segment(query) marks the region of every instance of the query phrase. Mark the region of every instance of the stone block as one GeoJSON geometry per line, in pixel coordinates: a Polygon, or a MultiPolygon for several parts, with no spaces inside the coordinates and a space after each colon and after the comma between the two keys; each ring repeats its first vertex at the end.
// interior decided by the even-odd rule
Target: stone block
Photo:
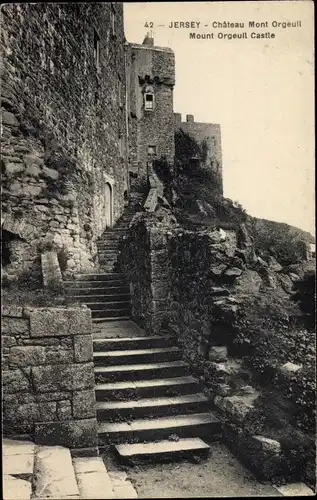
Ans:
{"type": "Polygon", "coordinates": [[[13,346],[16,345],[17,341],[15,337],[14,336],[10,336],[4,335],[2,337],[2,347],[4,348],[8,348],[13,346]]]}
{"type": "Polygon", "coordinates": [[[216,278],[221,276],[226,268],[227,268],[227,265],[225,264],[221,264],[213,266],[210,269],[210,273],[213,277],[217,277],[216,278]]]}
{"type": "Polygon", "coordinates": [[[287,377],[290,377],[302,368],[302,365],[291,363],[293,362],[288,362],[283,365],[279,369],[282,374],[287,377]]]}
{"type": "Polygon", "coordinates": [[[234,292],[256,294],[259,290],[262,283],[262,279],[259,274],[255,271],[249,269],[244,271],[242,275],[235,280],[233,288],[234,292]]]}
{"type": "Polygon", "coordinates": [[[37,402],[56,401],[64,400],[68,399],[71,395],[71,393],[66,391],[60,391],[58,392],[51,392],[36,394],[36,400],[37,402]]]}
{"type": "Polygon", "coordinates": [[[30,337],[57,336],[63,336],[83,334],[91,333],[92,324],[91,323],[91,312],[89,309],[79,308],[64,308],[66,309],[56,308],[42,309],[38,308],[31,311],[30,314],[30,337]]]}
{"type": "Polygon", "coordinates": [[[243,271],[240,269],[236,267],[232,267],[232,268],[227,269],[224,274],[225,276],[229,278],[233,278],[233,279],[240,276],[241,275],[243,271]]]}
{"type": "Polygon", "coordinates": [[[65,446],[71,448],[85,448],[97,446],[97,422],[95,418],[90,419],[76,420],[61,422],[50,422],[35,424],[35,444],[58,445],[65,446]]]}
{"type": "Polygon", "coordinates": [[[34,473],[36,480],[34,483],[34,498],[60,498],[71,499],[79,498],[79,493],[76,480],[71,458],[70,451],[65,448],[57,446],[43,446],[38,451],[36,457],[34,473]]]}
{"type": "Polygon", "coordinates": [[[34,164],[32,164],[27,167],[25,171],[25,174],[33,177],[38,177],[41,172],[41,168],[34,164]]]}
{"type": "Polygon", "coordinates": [[[258,436],[254,435],[253,438],[259,445],[264,452],[268,452],[273,454],[280,455],[281,451],[281,445],[278,441],[262,436],[258,436]]]}
{"type": "Polygon", "coordinates": [[[209,353],[209,359],[210,361],[219,362],[226,361],[228,356],[227,349],[227,347],[225,346],[214,346],[210,348],[209,353]]]}
{"type": "Polygon", "coordinates": [[[73,393],[73,416],[76,418],[87,418],[96,416],[96,406],[95,391],[91,389],[92,390],[87,390],[77,391],[73,393]]]}
{"type": "Polygon", "coordinates": [[[94,388],[94,368],[93,363],[80,363],[82,364],[56,365],[52,365],[36,367],[32,367],[33,381],[35,390],[39,392],[51,392],[69,390],[77,390],[87,388],[94,388]]]}
{"type": "Polygon", "coordinates": [[[23,313],[23,309],[22,307],[10,306],[2,306],[1,309],[1,315],[4,316],[8,316],[13,317],[22,318],[23,313]]]}
{"type": "Polygon", "coordinates": [[[3,475],[3,500],[30,500],[32,492],[32,486],[30,481],[23,480],[15,477],[11,475],[5,474],[7,475],[3,475]]]}
{"type": "Polygon", "coordinates": [[[19,123],[17,119],[14,114],[6,110],[2,110],[2,121],[3,125],[14,126],[18,127],[19,123]]]}
{"type": "Polygon", "coordinates": [[[92,336],[90,335],[76,335],[73,340],[74,342],[74,357],[76,362],[83,362],[92,361],[93,359],[93,349],[92,336]]]}
{"type": "Polygon", "coordinates": [[[243,424],[246,419],[250,413],[254,408],[251,402],[246,400],[242,397],[236,396],[230,396],[224,397],[216,396],[214,399],[214,403],[221,412],[231,421],[237,424],[243,424]]]}
{"type": "Polygon", "coordinates": [[[56,407],[57,415],[57,420],[68,420],[72,418],[72,409],[71,402],[68,400],[61,400],[63,401],[58,401],[56,407]]]}
{"type": "Polygon", "coordinates": [[[56,170],[48,168],[49,167],[44,167],[43,170],[43,174],[47,177],[48,177],[53,180],[57,180],[59,178],[59,174],[56,170]]]}
{"type": "Polygon", "coordinates": [[[10,336],[20,335],[27,336],[29,333],[29,323],[27,319],[19,318],[4,317],[2,320],[2,324],[1,329],[3,335],[12,335],[10,336]]]}
{"type": "Polygon", "coordinates": [[[24,166],[23,163],[17,163],[9,162],[5,164],[6,173],[9,174],[13,174],[21,172],[24,170],[24,166]]]}
{"type": "Polygon", "coordinates": [[[3,377],[2,381],[4,393],[12,393],[21,391],[25,391],[29,390],[30,384],[30,377],[31,369],[27,368],[23,370],[10,370],[6,371],[6,370],[2,372],[3,377]]]}
{"type": "Polygon", "coordinates": [[[15,367],[35,366],[45,364],[46,358],[45,347],[35,346],[18,346],[10,348],[9,358],[9,362],[10,366],[15,367]]]}
{"type": "Polygon", "coordinates": [[[46,360],[47,364],[72,363],[74,360],[74,354],[73,349],[64,349],[64,348],[60,346],[55,346],[57,347],[52,347],[46,348],[46,360]]]}
{"type": "Polygon", "coordinates": [[[3,457],[3,461],[2,465],[4,474],[15,475],[27,475],[31,476],[33,472],[34,460],[34,452],[29,454],[22,454],[8,455],[3,457]]]}

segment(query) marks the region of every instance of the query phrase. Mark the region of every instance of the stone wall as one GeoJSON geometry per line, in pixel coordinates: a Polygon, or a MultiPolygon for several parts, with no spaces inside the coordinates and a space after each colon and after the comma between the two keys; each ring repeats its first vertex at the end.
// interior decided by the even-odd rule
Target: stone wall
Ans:
{"type": "Polygon", "coordinates": [[[283,267],[271,256],[266,262],[254,252],[252,241],[243,225],[236,231],[217,228],[194,232],[161,224],[156,213],[139,216],[130,229],[130,251],[124,264],[132,287],[133,316],[149,332],[173,334],[183,352],[183,358],[190,366],[192,371],[201,381],[216,411],[221,415],[225,440],[236,455],[262,479],[279,479],[284,478],[311,483],[314,479],[315,447],[314,442],[315,402],[315,383],[314,379],[315,349],[314,334],[303,327],[299,309],[292,299],[293,287],[303,270],[283,267]]]}
{"type": "Polygon", "coordinates": [[[187,115],[188,119],[187,121],[181,121],[181,115],[175,112],[174,117],[174,121],[175,133],[181,131],[195,140],[202,148],[204,158],[202,164],[215,172],[219,176],[221,188],[221,193],[223,193],[223,189],[222,185],[223,181],[222,160],[221,129],[220,125],[218,124],[195,122],[193,115],[187,115]]]}
{"type": "Polygon", "coordinates": [[[15,242],[11,272],[16,273],[29,269],[35,261],[37,243],[45,237],[69,248],[68,271],[89,270],[96,265],[96,239],[110,222],[108,212],[112,212],[112,223],[121,215],[124,204],[124,192],[128,187],[128,174],[126,161],[125,75],[125,60],[122,3],[110,3],[96,4],[7,4],[2,7],[2,27],[1,34],[4,50],[2,78],[2,158],[3,212],[9,215],[12,221],[19,220],[33,227],[28,243],[15,242]],[[24,258],[14,258],[14,254],[22,254],[24,258]],[[112,192],[112,202],[109,198],[109,185],[112,192]]]}
{"type": "Polygon", "coordinates": [[[26,434],[40,444],[68,446],[79,453],[97,454],[97,432],[91,324],[91,311],[85,307],[79,308],[40,308],[2,307],[2,358],[3,392],[3,431],[6,436],[26,434]]]}
{"type": "Polygon", "coordinates": [[[132,316],[134,320],[149,333],[160,333],[165,318],[168,305],[167,300],[168,285],[167,280],[167,234],[153,224],[155,217],[154,215],[145,215],[141,213],[135,216],[130,226],[128,238],[123,242],[120,254],[120,265],[130,283],[132,316]]]}
{"type": "Polygon", "coordinates": [[[175,82],[175,64],[174,55],[171,49],[145,45],[130,44],[128,50],[129,105],[129,154],[130,158],[129,169],[140,178],[147,176],[147,163],[149,159],[148,146],[156,146],[156,158],[165,157],[172,164],[174,160],[174,132],[173,109],[173,89],[175,82]],[[153,93],[154,99],[154,110],[146,110],[144,104],[144,95],[147,91],[153,93]]]}

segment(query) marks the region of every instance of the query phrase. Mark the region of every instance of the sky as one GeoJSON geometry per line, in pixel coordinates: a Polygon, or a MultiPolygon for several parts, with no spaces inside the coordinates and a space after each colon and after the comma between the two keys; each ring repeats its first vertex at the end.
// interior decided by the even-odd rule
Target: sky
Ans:
{"type": "Polygon", "coordinates": [[[142,43],[147,31],[151,31],[156,45],[172,48],[175,54],[176,66],[176,84],[174,90],[174,111],[182,114],[184,121],[187,114],[193,114],[197,122],[220,123],[222,139],[224,195],[242,204],[249,214],[258,217],[287,223],[315,233],[314,152],[314,97],[313,2],[306,0],[300,1],[273,1],[249,2],[148,2],[140,3],[128,2],[124,4],[125,34],[129,42],[142,43]],[[199,27],[192,28],[168,27],[170,22],[200,22],[199,27]],[[244,28],[226,28],[222,26],[213,27],[214,22],[244,23],[244,28]],[[213,33],[213,39],[189,39],[189,33],[213,33]],[[246,33],[247,38],[241,39],[218,38],[225,34],[246,33]],[[292,27],[272,26],[272,22],[290,22],[298,25],[292,27]],[[249,21],[264,23],[261,28],[249,28],[249,21]],[[264,38],[251,38],[251,33],[263,33],[264,38]],[[265,38],[267,33],[274,34],[275,38],[265,38]]]}

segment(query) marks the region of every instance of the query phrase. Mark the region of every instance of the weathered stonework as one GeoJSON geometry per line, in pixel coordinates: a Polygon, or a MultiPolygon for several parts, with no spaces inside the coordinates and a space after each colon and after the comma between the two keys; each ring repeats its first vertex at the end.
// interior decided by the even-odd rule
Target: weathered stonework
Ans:
{"type": "Polygon", "coordinates": [[[84,308],[44,308],[40,309],[2,308],[2,319],[5,324],[2,341],[6,348],[3,352],[2,360],[3,370],[3,412],[4,432],[9,435],[29,433],[38,443],[69,446],[73,448],[95,448],[97,444],[96,413],[91,326],[91,313],[89,309],[84,308]]]}
{"type": "Polygon", "coordinates": [[[84,4],[7,4],[1,8],[2,20],[1,34],[4,51],[2,78],[2,172],[4,230],[8,232],[11,261],[7,267],[8,274],[17,274],[30,270],[34,273],[39,268],[38,245],[44,241],[52,241],[61,248],[67,247],[68,257],[65,272],[92,270],[97,262],[95,241],[107,225],[114,223],[123,211],[124,191],[128,189],[128,173],[125,153],[121,143],[126,136],[125,101],[125,67],[123,17],[123,7],[121,3],[84,4]],[[112,19],[113,12],[115,19],[113,28],[112,19]]]}

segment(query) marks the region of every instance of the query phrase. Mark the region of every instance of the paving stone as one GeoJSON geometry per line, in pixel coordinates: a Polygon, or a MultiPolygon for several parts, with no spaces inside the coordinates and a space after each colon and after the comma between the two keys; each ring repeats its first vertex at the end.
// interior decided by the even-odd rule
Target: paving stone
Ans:
{"type": "Polygon", "coordinates": [[[315,494],[313,490],[305,485],[304,483],[294,483],[285,485],[277,486],[273,486],[284,496],[315,496],[315,494]]]}
{"type": "Polygon", "coordinates": [[[14,476],[3,474],[3,500],[30,500],[32,492],[32,487],[30,482],[18,478],[12,477],[14,476]]]}
{"type": "Polygon", "coordinates": [[[34,461],[34,453],[28,454],[22,453],[24,454],[5,455],[3,458],[3,473],[7,475],[30,475],[33,473],[34,461]]]}
{"type": "Polygon", "coordinates": [[[111,481],[104,463],[100,457],[92,457],[90,458],[77,458],[73,459],[74,470],[75,470],[78,486],[81,498],[86,499],[104,499],[115,498],[111,481]]]}
{"type": "Polygon", "coordinates": [[[13,455],[20,455],[24,454],[28,455],[34,453],[35,449],[35,445],[33,442],[29,441],[21,441],[9,439],[3,439],[3,441],[2,446],[3,444],[2,452],[4,456],[13,455]]]}
{"type": "Polygon", "coordinates": [[[79,492],[72,462],[70,452],[67,448],[56,446],[49,447],[45,446],[39,447],[35,461],[34,478],[35,490],[33,499],[46,498],[62,499],[69,498],[79,498],[79,492]]]}

